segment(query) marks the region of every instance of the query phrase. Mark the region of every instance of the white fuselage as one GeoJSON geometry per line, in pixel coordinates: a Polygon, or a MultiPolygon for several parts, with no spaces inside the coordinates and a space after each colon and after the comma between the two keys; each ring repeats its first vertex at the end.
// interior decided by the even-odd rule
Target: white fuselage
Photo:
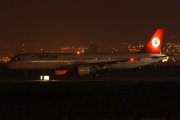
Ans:
{"type": "Polygon", "coordinates": [[[12,69],[22,69],[26,70],[31,69],[52,69],[69,68],[73,66],[84,65],[96,65],[101,66],[105,68],[133,68],[142,66],[157,62],[165,58],[166,56],[162,54],[147,54],[143,53],[129,54],[114,54],[108,53],[100,54],[82,54],[78,55],[73,53],[29,53],[27,54],[22,54],[18,55],[11,60],[11,61],[7,63],[7,66],[12,69]]]}

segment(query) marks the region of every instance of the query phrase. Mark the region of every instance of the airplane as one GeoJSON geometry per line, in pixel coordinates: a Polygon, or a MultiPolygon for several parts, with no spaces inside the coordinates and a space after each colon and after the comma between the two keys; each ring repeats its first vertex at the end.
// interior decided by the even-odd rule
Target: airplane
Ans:
{"type": "Polygon", "coordinates": [[[159,28],[161,29],[157,29],[153,35],[142,50],[140,52],[136,53],[82,53],[78,54],[72,53],[31,53],[21,54],[17,55],[7,63],[7,67],[11,69],[22,70],[28,71],[29,70],[35,70],[39,69],[46,70],[53,70],[55,75],[63,75],[67,73],[67,71],[72,70],[79,76],[83,76],[92,73],[93,76],[98,76],[97,72],[98,70],[107,69],[116,69],[130,68],[134,68],[144,66],[150,64],[155,63],[164,59],[168,58],[169,57],[163,54],[160,54],[163,39],[164,29],[159,28]]]}

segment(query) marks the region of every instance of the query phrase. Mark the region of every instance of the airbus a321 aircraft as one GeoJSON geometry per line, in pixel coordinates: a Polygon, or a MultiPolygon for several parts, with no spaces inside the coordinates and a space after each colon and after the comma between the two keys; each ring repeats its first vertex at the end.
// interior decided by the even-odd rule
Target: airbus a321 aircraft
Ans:
{"type": "Polygon", "coordinates": [[[97,70],[107,69],[118,68],[133,68],[142,66],[157,62],[166,58],[167,58],[167,56],[160,53],[162,42],[164,30],[162,29],[157,29],[156,31],[150,39],[145,46],[140,52],[131,54],[131,53],[126,54],[124,53],[92,53],[94,54],[88,53],[77,54],[73,53],[34,53],[20,54],[16,56],[10,61],[7,63],[7,67],[11,69],[19,69],[27,71],[27,70],[34,69],[53,70],[55,75],[61,75],[66,74],[66,72],[70,70],[74,70],[78,76],[83,76],[88,74],[93,73],[93,76],[97,76],[97,70]]]}

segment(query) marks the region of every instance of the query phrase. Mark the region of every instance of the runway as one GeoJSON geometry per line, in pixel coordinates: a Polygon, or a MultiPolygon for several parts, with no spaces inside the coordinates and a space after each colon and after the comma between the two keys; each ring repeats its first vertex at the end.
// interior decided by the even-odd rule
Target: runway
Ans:
{"type": "Polygon", "coordinates": [[[138,120],[151,118],[168,119],[178,119],[180,116],[180,79],[180,73],[179,75],[180,68],[176,66],[176,67],[160,67],[156,68],[152,67],[142,68],[142,70],[133,69],[124,71],[120,70],[105,71],[99,72],[99,77],[93,79],[91,76],[87,76],[80,78],[71,73],[65,76],[58,77],[56,76],[52,79],[48,81],[39,80],[37,75],[32,72],[33,76],[30,78],[26,79],[21,76],[20,71],[17,72],[1,69],[0,88],[0,118],[3,119],[51,119],[86,119],[90,120],[95,119],[121,119],[125,120],[134,119],[138,120]]]}
{"type": "Polygon", "coordinates": [[[180,82],[180,76],[173,76],[167,77],[167,76],[165,77],[125,77],[121,78],[123,77],[109,78],[110,77],[102,78],[75,78],[61,79],[55,80],[57,79],[53,80],[55,79],[46,80],[32,79],[20,79],[22,80],[14,79],[2,79],[1,78],[0,83],[6,82],[7,83],[21,83],[26,82],[24,83],[28,82],[26,83],[35,82],[57,82],[55,83],[61,82],[59,83],[66,82],[68,83],[75,82],[79,83],[84,82],[100,82],[109,81],[113,82],[111,81],[116,81],[125,83],[128,82],[126,83],[148,82],[180,82]]]}

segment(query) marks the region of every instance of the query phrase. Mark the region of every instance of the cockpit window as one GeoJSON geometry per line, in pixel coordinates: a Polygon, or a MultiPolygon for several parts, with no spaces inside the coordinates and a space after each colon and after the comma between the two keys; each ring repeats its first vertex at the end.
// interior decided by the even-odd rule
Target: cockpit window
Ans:
{"type": "Polygon", "coordinates": [[[16,56],[15,56],[10,60],[13,61],[22,61],[26,59],[22,56],[18,55],[16,56]]]}
{"type": "Polygon", "coordinates": [[[21,61],[21,58],[14,58],[18,61],[21,61]]]}

